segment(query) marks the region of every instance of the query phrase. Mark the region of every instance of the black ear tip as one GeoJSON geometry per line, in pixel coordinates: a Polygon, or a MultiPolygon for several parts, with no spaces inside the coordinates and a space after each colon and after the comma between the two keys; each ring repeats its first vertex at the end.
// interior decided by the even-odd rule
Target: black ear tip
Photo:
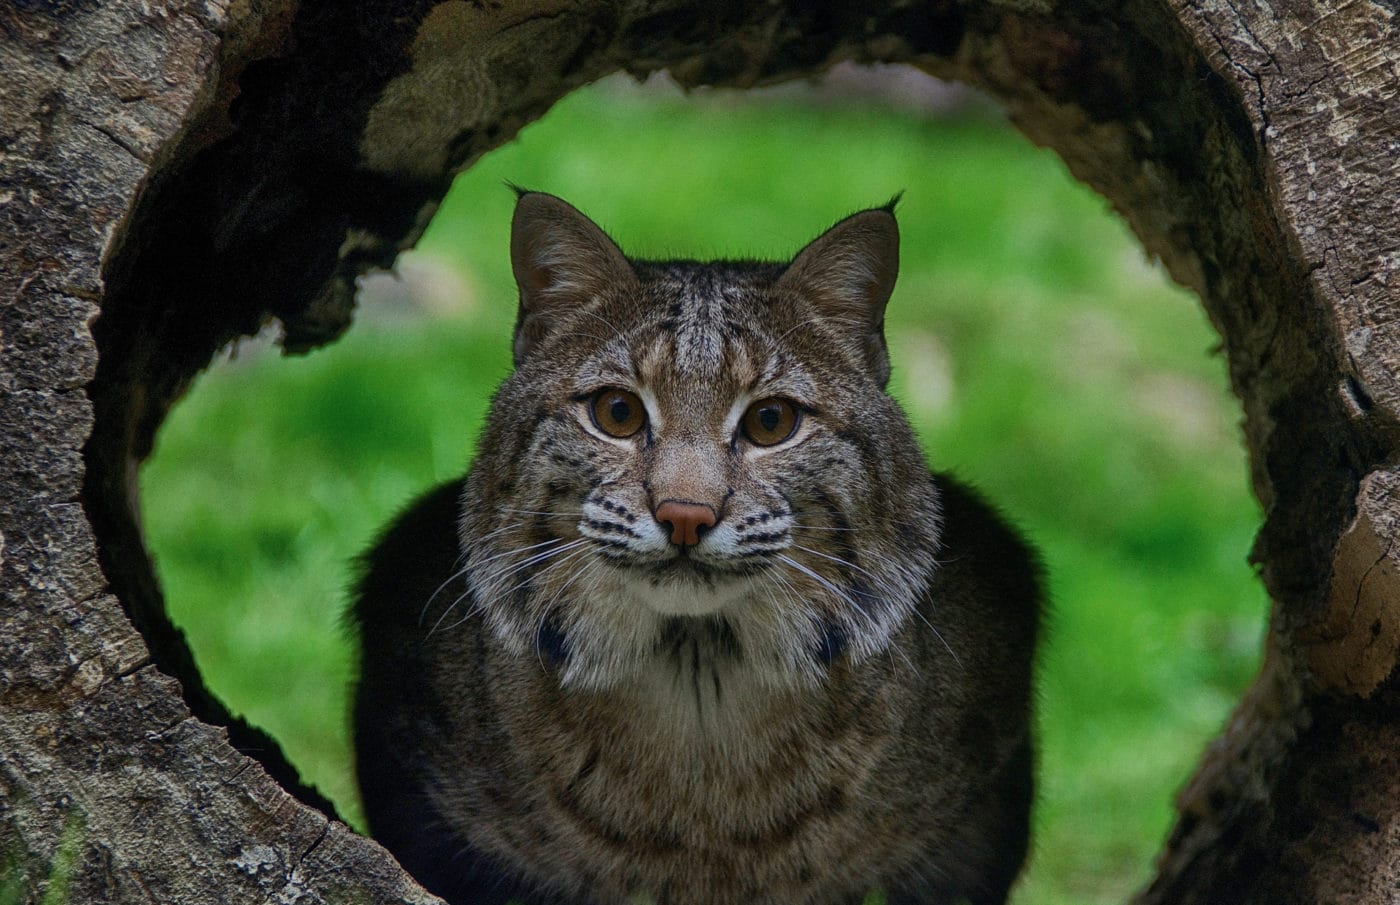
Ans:
{"type": "Polygon", "coordinates": [[[562,223],[567,224],[574,218],[580,218],[584,216],[562,199],[547,193],[531,190],[525,190],[512,186],[518,193],[511,220],[513,234],[532,235],[542,229],[549,230],[562,223]]]}
{"type": "Polygon", "coordinates": [[[512,182],[505,183],[516,195],[515,213],[517,217],[524,213],[531,215],[538,215],[550,212],[557,214],[583,216],[568,202],[552,194],[522,187],[512,182]]]}
{"type": "Polygon", "coordinates": [[[901,189],[884,204],[876,208],[894,216],[897,207],[906,191],[901,189]]]}
{"type": "Polygon", "coordinates": [[[549,219],[569,218],[588,219],[570,203],[550,193],[526,189],[511,185],[517,194],[514,216],[515,220],[523,219],[530,221],[541,217],[549,219]]]}

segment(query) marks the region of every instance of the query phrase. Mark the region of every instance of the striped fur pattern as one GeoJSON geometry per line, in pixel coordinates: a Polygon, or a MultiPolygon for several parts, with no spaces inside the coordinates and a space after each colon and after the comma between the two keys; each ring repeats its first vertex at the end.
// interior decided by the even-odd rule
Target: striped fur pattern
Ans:
{"type": "Polygon", "coordinates": [[[372,830],[430,888],[456,902],[529,901],[595,903],[853,902],[878,887],[894,902],[1001,902],[1024,856],[1031,785],[1030,676],[1040,589],[1032,555],[985,505],[951,480],[929,474],[906,419],[882,388],[889,374],[882,315],[897,272],[897,230],[889,207],[842,220],[787,264],[629,261],[597,226],[557,198],[526,192],[518,204],[511,249],[521,293],[514,372],[498,390],[471,474],[413,506],[371,553],[355,613],[362,633],[363,669],[356,710],[359,775],[372,830]],[[795,429],[778,443],[755,443],[744,427],[752,405],[781,398],[797,413],[795,429]],[[643,428],[622,438],[607,431],[593,407],[608,388],[625,390],[645,408],[643,428]],[[681,544],[656,513],[668,500],[714,515],[695,544],[681,544]]]}

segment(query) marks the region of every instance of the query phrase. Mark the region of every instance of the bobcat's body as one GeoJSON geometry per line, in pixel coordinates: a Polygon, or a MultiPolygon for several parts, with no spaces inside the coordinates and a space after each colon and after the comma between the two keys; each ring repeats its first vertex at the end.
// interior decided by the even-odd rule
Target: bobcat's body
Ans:
{"type": "Polygon", "coordinates": [[[522,292],[515,372],[500,389],[471,474],[411,507],[372,553],[356,611],[364,646],[356,713],[357,769],[372,830],[428,888],[456,903],[526,902],[795,903],[856,902],[877,887],[893,902],[1001,902],[1024,857],[1031,792],[1030,673],[1040,595],[1032,555],[983,503],[944,476],[929,476],[903,417],[880,389],[888,373],[879,321],[893,278],[888,211],[859,213],[816,241],[790,265],[628,262],[592,224],[552,197],[523,195],[512,248],[522,292]]]}

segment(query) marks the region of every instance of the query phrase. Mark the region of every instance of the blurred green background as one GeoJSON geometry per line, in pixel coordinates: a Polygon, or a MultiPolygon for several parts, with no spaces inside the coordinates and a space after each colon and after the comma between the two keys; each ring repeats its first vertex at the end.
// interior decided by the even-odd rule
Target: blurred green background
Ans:
{"type": "Polygon", "coordinates": [[[141,476],[145,524],[174,619],[185,628],[209,684],[233,708],[276,735],[303,773],[357,822],[346,720],[353,655],[341,622],[354,557],[415,494],[464,470],[493,387],[507,373],[515,294],[507,254],[513,183],[562,195],[598,221],[634,256],[787,256],[837,219],[902,191],[903,264],[888,318],[896,395],[923,439],[929,460],[979,487],[1040,545],[1049,570],[1054,611],[1039,662],[1040,786],[1032,860],[1014,900],[1024,905],[1119,902],[1150,876],[1152,857],[1171,824],[1171,799],[1256,667],[1267,600],[1244,559],[1259,521],[1216,338],[1193,297],[1170,284],[1100,198],[1071,178],[1056,155],[1031,145],[985,105],[955,92],[918,112],[869,96],[869,84],[841,90],[695,95],[610,80],[570,96],[459,179],[415,252],[401,260],[398,280],[373,278],[355,330],[330,347],[303,358],[280,358],[266,341],[245,343],[202,377],[171,415],[141,476]]]}

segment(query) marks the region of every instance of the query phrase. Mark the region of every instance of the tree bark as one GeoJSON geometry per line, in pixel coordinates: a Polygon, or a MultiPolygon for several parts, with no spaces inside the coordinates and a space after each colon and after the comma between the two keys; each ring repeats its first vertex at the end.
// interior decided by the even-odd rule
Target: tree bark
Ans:
{"type": "Polygon", "coordinates": [[[219,347],[275,318],[290,352],[328,342],[351,324],[354,277],[412,243],[451,178],[570,90],[610,72],[667,69],[683,84],[743,87],[813,74],[842,59],[904,62],[982,87],[1005,102],[1018,126],[1108,198],[1179,281],[1197,291],[1221,336],[1243,412],[1254,487],[1267,515],[1253,554],[1275,605],[1263,670],[1179,799],[1180,818],[1140,903],[1374,903],[1400,896],[1400,465],[1400,325],[1400,32],[1394,0],[1125,0],[985,0],[852,4],[560,0],[339,2],[332,0],[30,0],[0,6],[0,665],[0,859],[30,899],[63,882],[72,901],[431,901],[376,844],[350,833],[296,778],[272,741],[232,719],[204,688],[179,632],[169,623],[140,533],[134,473],[168,409],[219,347]]]}

